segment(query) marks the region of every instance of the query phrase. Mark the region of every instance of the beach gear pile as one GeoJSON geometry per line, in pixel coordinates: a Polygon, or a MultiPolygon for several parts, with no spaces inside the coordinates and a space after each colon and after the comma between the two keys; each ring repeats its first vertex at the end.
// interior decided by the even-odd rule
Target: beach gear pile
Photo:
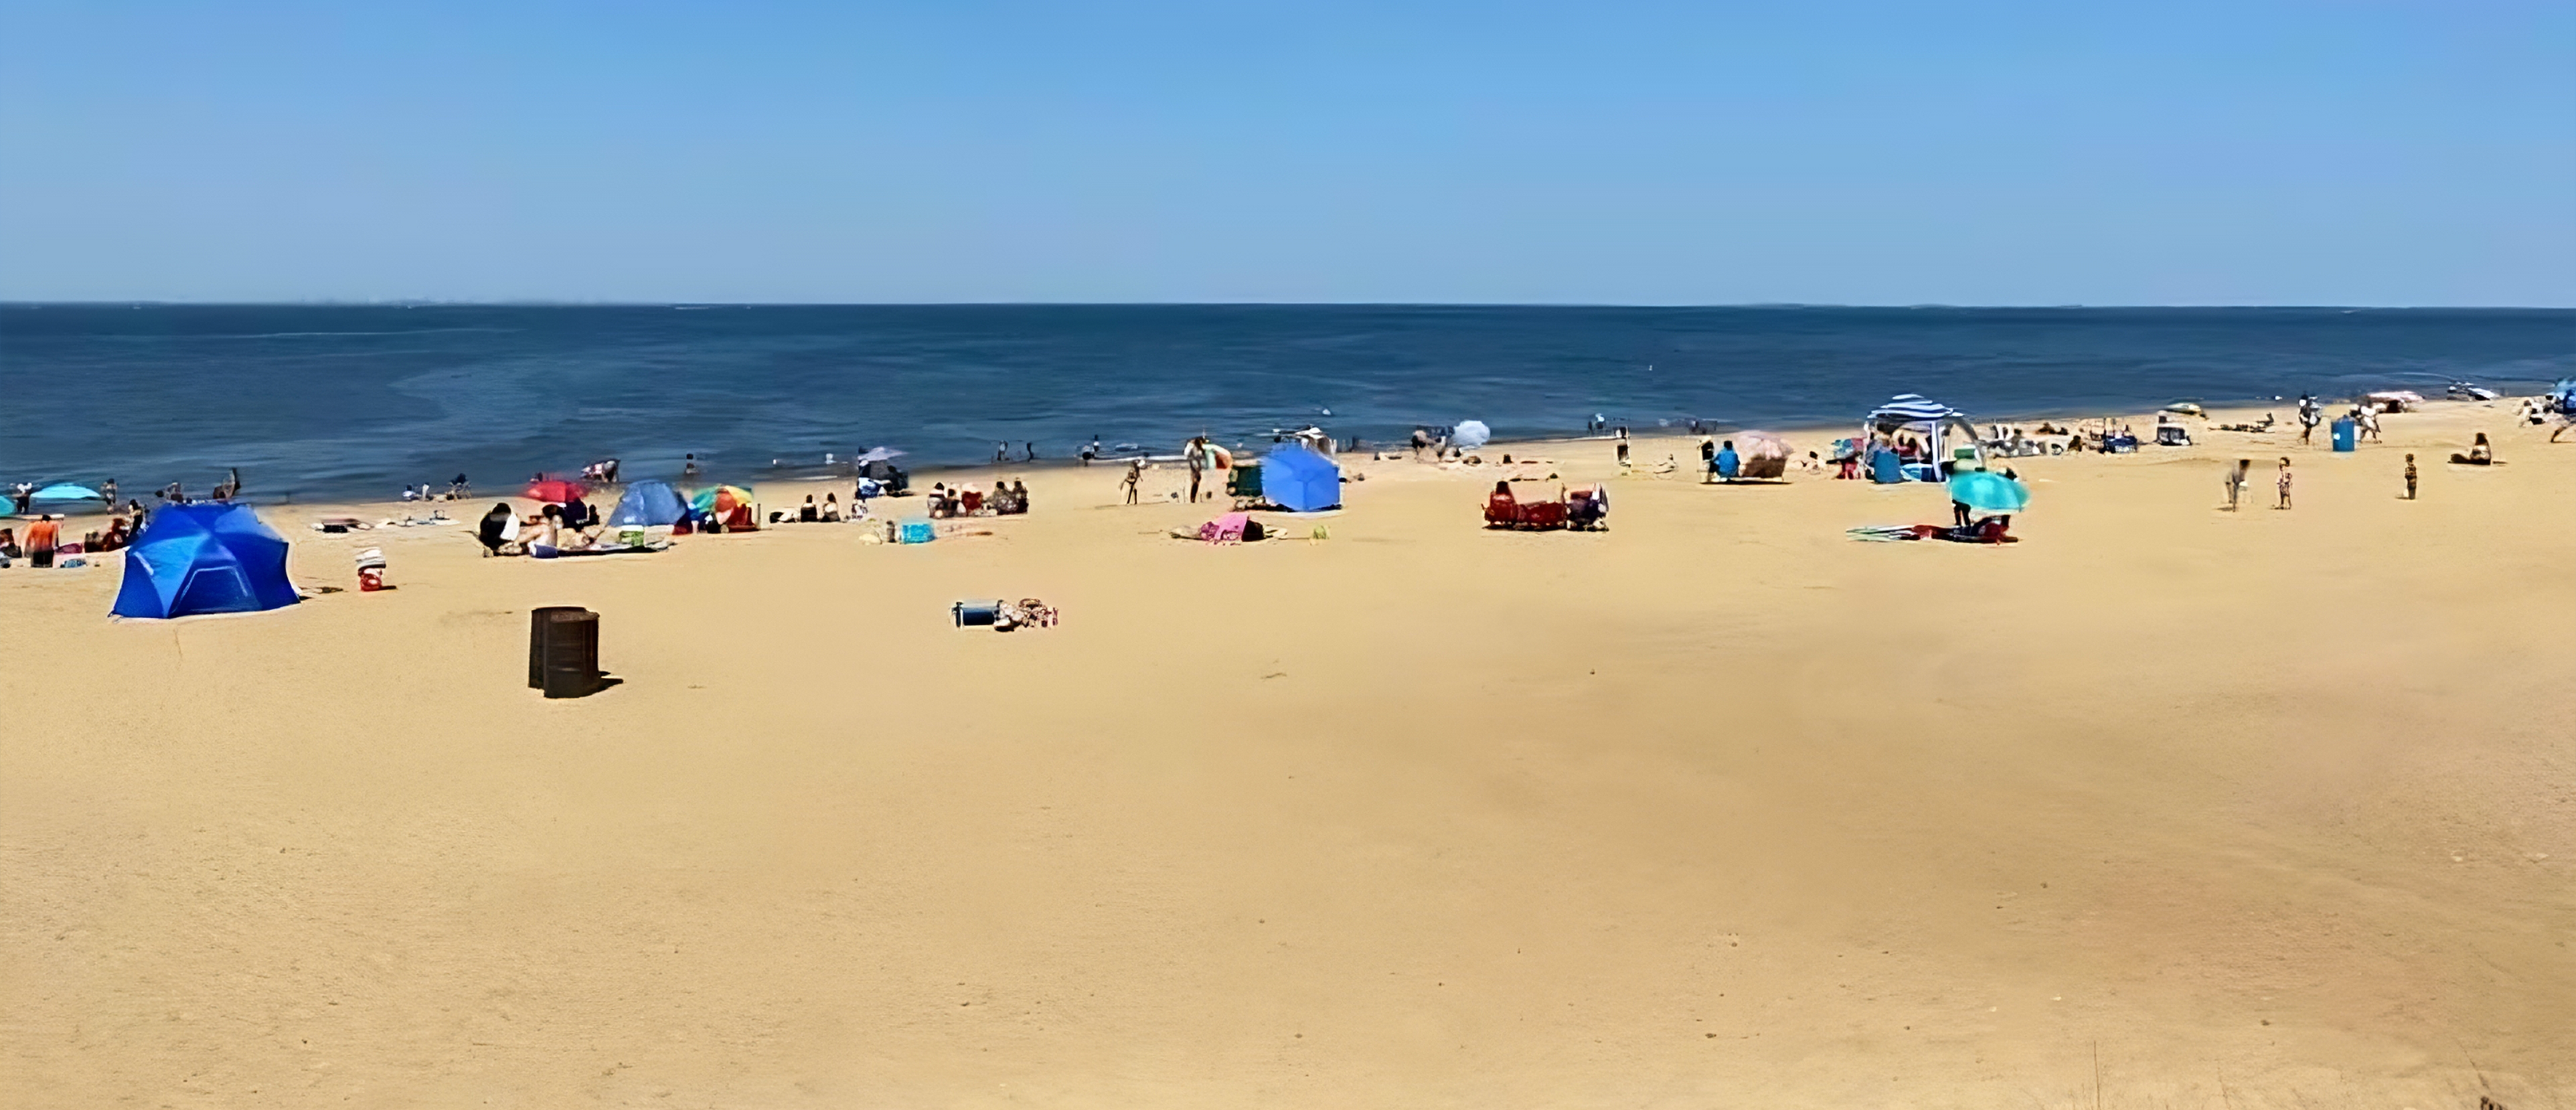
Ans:
{"type": "Polygon", "coordinates": [[[990,627],[999,632],[1008,632],[1024,628],[1053,627],[1059,619],[1059,611],[1035,598],[1025,598],[1015,603],[997,600],[987,601],[959,601],[952,606],[952,618],[957,628],[990,627]]]}
{"type": "Polygon", "coordinates": [[[1563,492],[1555,500],[1525,500],[1512,493],[1507,482],[1499,482],[1485,504],[1484,519],[1487,529],[1542,531],[1564,529],[1583,531],[1605,530],[1608,507],[1607,486],[1598,484],[1563,492]]]}

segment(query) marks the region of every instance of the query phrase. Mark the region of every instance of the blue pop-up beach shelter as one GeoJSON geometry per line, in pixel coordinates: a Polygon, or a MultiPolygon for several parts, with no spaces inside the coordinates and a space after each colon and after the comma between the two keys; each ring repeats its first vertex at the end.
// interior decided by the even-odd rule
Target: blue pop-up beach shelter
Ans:
{"type": "Polygon", "coordinates": [[[170,505],[155,512],[126,554],[124,578],[112,612],[122,617],[169,618],[207,613],[264,611],[296,603],[298,595],[286,576],[287,543],[245,506],[221,504],[170,505]]]}
{"type": "Polygon", "coordinates": [[[1340,503],[1339,467],[1326,457],[1307,448],[1291,445],[1271,452],[1264,457],[1260,466],[1262,498],[1291,511],[1306,512],[1337,508],[1340,503]]]}
{"type": "Polygon", "coordinates": [[[687,514],[687,506],[668,483],[657,481],[642,481],[629,486],[607,520],[611,526],[637,527],[644,526],[667,526],[675,524],[687,514]]]}

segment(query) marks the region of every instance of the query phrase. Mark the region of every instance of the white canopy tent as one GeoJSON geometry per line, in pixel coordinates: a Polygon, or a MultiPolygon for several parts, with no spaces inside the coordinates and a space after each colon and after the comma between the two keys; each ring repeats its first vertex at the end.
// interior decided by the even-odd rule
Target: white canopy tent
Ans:
{"type": "Polygon", "coordinates": [[[1929,462],[1937,463],[1950,460],[1949,445],[1954,438],[1974,452],[1981,466],[1984,458],[1983,449],[1973,424],[1960,411],[1917,394],[1900,394],[1870,412],[1864,423],[1864,432],[1881,436],[1891,436],[1901,432],[1912,432],[1925,438],[1929,462]]]}

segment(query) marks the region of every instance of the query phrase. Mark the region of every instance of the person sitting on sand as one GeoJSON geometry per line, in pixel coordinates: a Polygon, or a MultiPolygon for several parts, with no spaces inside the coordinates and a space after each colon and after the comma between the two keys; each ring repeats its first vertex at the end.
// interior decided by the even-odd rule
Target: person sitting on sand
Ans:
{"type": "Polygon", "coordinates": [[[88,549],[94,551],[113,551],[126,547],[130,539],[127,519],[120,516],[113,519],[108,529],[95,541],[88,545],[88,549]]]}
{"type": "Polygon", "coordinates": [[[1014,479],[1012,483],[1012,493],[1015,513],[1026,514],[1030,507],[1029,494],[1022,479],[1014,479]]]}
{"type": "Polygon", "coordinates": [[[485,548],[487,557],[501,554],[501,548],[508,540],[509,529],[514,520],[514,515],[508,503],[497,503],[478,522],[477,539],[485,548]]]}
{"type": "Polygon", "coordinates": [[[18,543],[14,530],[7,528],[0,528],[0,559],[13,559],[23,557],[23,553],[18,543]]]}
{"type": "Polygon", "coordinates": [[[1710,470],[1719,480],[1732,481],[1741,473],[1741,458],[1732,441],[1728,439],[1715,453],[1710,462],[1710,470]]]}
{"type": "Polygon", "coordinates": [[[2493,450],[2486,433],[2480,432],[2475,434],[2473,444],[2468,453],[2464,455],[2457,453],[2452,454],[2449,461],[2454,464],[2484,466],[2494,464],[2493,450]]]}
{"type": "Polygon", "coordinates": [[[821,522],[821,511],[812,494],[807,494],[798,510],[797,522],[821,522]]]}
{"type": "Polygon", "coordinates": [[[827,492],[824,496],[824,500],[819,510],[819,520],[824,522],[840,523],[843,519],[840,505],[837,501],[837,494],[827,492]]]}

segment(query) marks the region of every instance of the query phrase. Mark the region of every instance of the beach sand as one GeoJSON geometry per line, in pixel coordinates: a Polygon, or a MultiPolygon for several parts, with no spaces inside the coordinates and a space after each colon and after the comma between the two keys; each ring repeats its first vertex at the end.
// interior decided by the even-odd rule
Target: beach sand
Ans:
{"type": "Polygon", "coordinates": [[[1672,1106],[2393,1107],[2556,1106],[2576,1095],[2576,754],[2563,713],[2576,448],[2510,425],[2510,404],[2401,414],[2357,454],[2219,432],[2196,448],[2014,461],[2036,495],[2011,547],[1850,541],[1849,526],[1947,522],[1939,491],[1800,477],[1782,486],[1698,485],[1693,440],[1641,440],[1638,459],[1684,458],[1681,474],[1612,478],[1607,443],[1501,446],[1614,490],[1608,533],[1493,533],[1478,526],[1493,469],[1360,459],[1341,514],[1280,520],[1291,539],[1223,549],[1164,537],[1214,509],[1116,503],[1118,467],[1027,471],[1037,511],[922,547],[862,544],[859,528],[809,525],[682,541],[665,555],[547,562],[479,558],[465,526],[319,536],[305,507],[264,510],[292,540],[298,581],[352,587],[351,551],[384,547],[394,592],[329,594],[274,614],[161,623],[106,619],[119,571],[0,571],[12,656],[0,837],[0,1106],[1672,1106]],[[611,690],[553,702],[524,687],[527,609],[556,603],[599,610],[611,690]],[[952,600],[1028,595],[1062,608],[1060,627],[1006,634],[950,627],[952,600]],[[2221,458],[2256,459],[2248,508],[2219,512],[2221,458]],[[2475,429],[2495,434],[2503,467],[2444,466],[2475,429]],[[2271,510],[2273,458],[2296,459],[2296,509],[2271,510]],[[2419,454],[2422,500],[2400,500],[2404,450],[2419,454]]]}

